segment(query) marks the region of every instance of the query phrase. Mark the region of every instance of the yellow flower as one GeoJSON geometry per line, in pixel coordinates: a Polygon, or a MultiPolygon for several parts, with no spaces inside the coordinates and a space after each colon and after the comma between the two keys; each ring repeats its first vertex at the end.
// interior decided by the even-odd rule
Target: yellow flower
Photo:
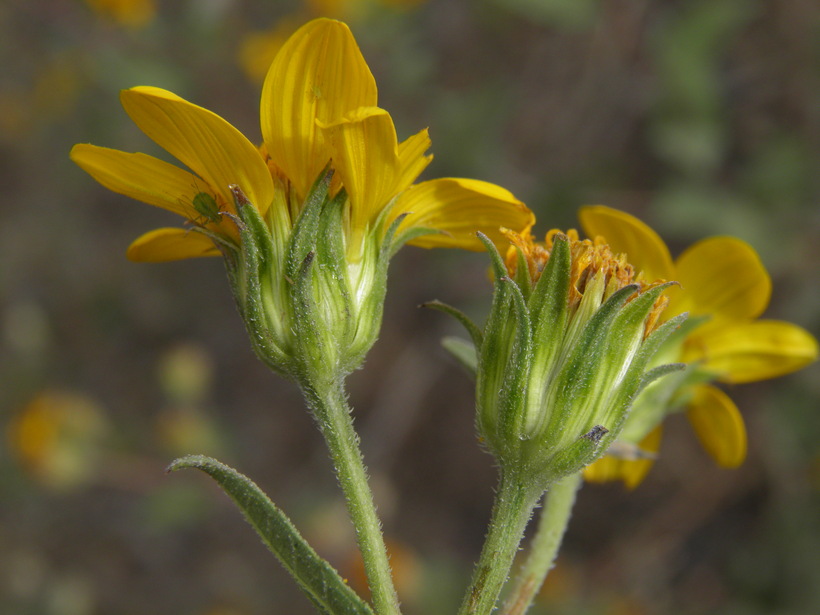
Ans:
{"type": "Polygon", "coordinates": [[[477,180],[449,178],[413,183],[433,158],[425,153],[431,145],[426,129],[399,143],[390,114],[377,107],[376,83],[347,25],[337,21],[319,18],[304,25],[288,39],[271,64],[262,89],[260,116],[263,143],[257,147],[224,119],[163,89],[141,86],[122,92],[121,101],[126,111],[143,132],[185,165],[190,171],[141,153],[128,153],[87,144],[75,145],[70,157],[107,188],[183,216],[184,227],[155,229],[134,241],[127,252],[131,260],[155,262],[223,254],[232,288],[258,354],[274,369],[292,376],[314,370],[355,370],[376,337],[381,318],[388,258],[403,244],[483,250],[475,232],[481,231],[497,242],[504,241],[501,226],[525,233],[535,220],[531,211],[504,188],[477,180]]]}
{"type": "Polygon", "coordinates": [[[111,18],[123,26],[137,28],[141,27],[152,21],[156,13],[156,5],[155,0],[86,0],[87,4],[100,15],[111,18]]]}
{"type": "Polygon", "coordinates": [[[122,105],[141,130],[190,169],[193,173],[147,155],[82,144],[74,146],[70,157],[103,185],[114,191],[183,216],[192,228],[161,228],[142,236],[129,247],[128,258],[139,261],[162,261],[219,254],[219,246],[238,241],[234,220],[222,213],[235,213],[230,185],[238,185],[264,217],[272,209],[266,221],[279,241],[284,243],[312,184],[330,161],[347,192],[348,254],[355,260],[361,253],[364,235],[374,232],[383,236],[390,223],[405,214],[398,233],[425,228],[440,234],[413,238],[409,243],[426,247],[443,246],[483,250],[474,233],[480,230],[501,243],[500,226],[524,231],[533,224],[533,214],[509,192],[497,186],[475,180],[444,178],[411,185],[433,157],[424,155],[430,144],[426,129],[398,144],[390,114],[377,108],[376,83],[348,27],[340,22],[318,18],[299,29],[280,50],[269,70],[263,89],[260,110],[263,146],[259,149],[224,119],[163,89],[141,86],[121,92],[122,105]],[[210,212],[205,203],[215,203],[216,209],[210,212]],[[379,217],[389,207],[389,215],[379,217]]]}
{"type": "MultiPolygon", "coordinates": [[[[720,389],[705,382],[716,381],[731,384],[751,382],[779,376],[798,370],[817,359],[818,343],[806,330],[788,322],[758,319],[768,305],[771,292],[770,278],[754,249],[739,239],[726,236],[708,238],[693,245],[673,261],[666,245],[654,231],[634,216],[603,206],[583,207],[579,215],[583,227],[590,236],[603,236],[614,251],[623,252],[648,282],[658,278],[678,281],[680,285],[666,291],[671,301],[663,315],[667,318],[687,311],[694,326],[685,329],[684,339],[671,350],[678,355],[664,358],[692,364],[695,375],[676,396],[685,405],[688,419],[705,450],[723,467],[738,467],[746,456],[746,435],[743,420],[734,402],[720,389]]],[[[652,466],[651,454],[660,446],[660,425],[666,413],[664,408],[653,408],[648,389],[638,399],[623,434],[624,441],[638,446],[631,455],[609,456],[587,468],[585,475],[588,480],[598,481],[620,479],[630,486],[636,486],[652,466]]]]}
{"type": "Polygon", "coordinates": [[[469,331],[473,345],[447,346],[476,375],[477,429],[482,441],[497,459],[502,468],[512,468],[527,478],[531,486],[543,485],[576,472],[606,452],[624,428],[633,398],[650,383],[670,377],[683,367],[655,360],[660,350],[686,319],[684,314],[661,323],[660,317],[668,301],[662,293],[673,282],[639,280],[623,254],[614,253],[601,237],[580,240],[576,230],[548,232],[544,242],[538,242],[528,233],[506,232],[511,244],[505,262],[488,239],[495,280],[493,304],[483,330],[457,309],[438,302],[426,304],[456,317],[469,331]]]}
{"type": "Polygon", "coordinates": [[[103,412],[94,401],[80,394],[61,391],[44,391],[33,398],[10,422],[7,428],[7,436],[11,451],[22,466],[34,478],[49,488],[68,489],[81,486],[94,478],[96,469],[100,466],[105,436],[108,428],[103,412]]]}

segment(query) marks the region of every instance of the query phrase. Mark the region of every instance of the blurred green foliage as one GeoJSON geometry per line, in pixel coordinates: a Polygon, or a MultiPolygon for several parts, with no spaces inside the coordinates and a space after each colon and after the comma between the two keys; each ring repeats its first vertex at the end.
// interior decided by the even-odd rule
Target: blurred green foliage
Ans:
{"type": "MultiPolygon", "coordinates": [[[[77,0],[10,0],[0,5],[0,184],[4,189],[0,246],[0,421],[6,436],[0,450],[0,612],[15,615],[78,615],[105,614],[244,615],[311,612],[309,606],[220,493],[196,474],[165,477],[163,468],[182,453],[212,453],[256,479],[327,557],[357,583],[352,539],[320,440],[293,387],[270,376],[251,354],[217,260],[151,266],[129,264],[122,255],[130,240],[153,226],[175,223],[168,216],[103,190],[66,158],[72,143],[83,142],[159,154],[119,108],[117,90],[135,85],[160,85],[223,115],[250,136],[258,135],[258,83],[247,80],[237,60],[244,37],[291,19],[297,23],[316,14],[316,3],[215,0],[158,2],[155,17],[140,27],[125,25],[77,0]],[[43,392],[64,392],[99,410],[105,430],[69,429],[74,444],[89,436],[98,462],[58,489],[21,458],[15,425],[43,392]]],[[[675,250],[711,234],[734,234],[754,244],[774,277],[775,292],[769,314],[820,332],[817,268],[820,134],[819,5],[809,1],[721,0],[483,0],[476,2],[437,0],[399,9],[373,1],[336,5],[349,19],[402,138],[429,124],[436,158],[426,175],[476,177],[504,185],[529,204],[540,218],[536,233],[574,225],[577,205],[601,202],[637,214],[660,231],[675,250]]],[[[660,461],[644,486],[629,494],[614,486],[584,488],[560,563],[540,600],[536,613],[794,615],[820,611],[820,431],[818,367],[793,376],[732,391],[749,424],[751,455],[738,471],[717,470],[673,420],[660,461]]],[[[407,249],[394,261],[383,336],[350,388],[389,541],[395,545],[399,589],[409,614],[451,613],[483,538],[496,471],[474,440],[471,386],[437,346],[451,324],[414,306],[438,297],[482,319],[490,299],[485,257],[407,249]]]]}

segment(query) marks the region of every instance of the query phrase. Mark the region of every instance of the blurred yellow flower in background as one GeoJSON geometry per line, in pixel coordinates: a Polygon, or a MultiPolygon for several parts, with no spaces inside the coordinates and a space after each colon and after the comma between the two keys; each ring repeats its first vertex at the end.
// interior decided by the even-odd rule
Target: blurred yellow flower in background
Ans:
{"type": "Polygon", "coordinates": [[[381,6],[401,10],[410,10],[424,3],[428,0],[305,0],[305,5],[316,15],[349,20],[359,18],[365,15],[375,7],[381,6]]]}
{"type": "Polygon", "coordinates": [[[25,471],[46,487],[62,490],[74,488],[87,483],[97,475],[104,441],[108,428],[103,411],[92,399],[80,394],[61,391],[45,391],[33,398],[7,425],[7,438],[12,452],[25,471]]]}
{"type": "MultiPolygon", "coordinates": [[[[687,311],[694,327],[686,328],[685,337],[676,348],[677,356],[664,358],[692,365],[698,379],[676,393],[676,403],[685,405],[687,417],[703,447],[720,466],[730,468],[739,466],[746,457],[746,432],[739,410],[727,394],[708,381],[736,384],[764,380],[796,371],[816,360],[818,355],[817,340],[802,328],[789,322],[759,319],[771,300],[771,281],[755,250],[745,242],[733,237],[723,236],[708,238],[694,244],[673,261],[665,243],[650,227],[631,215],[603,206],[582,207],[579,215],[582,226],[589,236],[604,236],[614,251],[623,252],[646,280],[663,279],[676,280],[681,284],[666,291],[671,301],[663,315],[667,318],[687,311]]],[[[649,453],[658,451],[661,435],[659,426],[666,412],[663,408],[644,408],[640,405],[646,392],[638,397],[621,438],[649,453]]],[[[599,481],[622,479],[629,487],[639,484],[653,463],[651,457],[631,459],[608,456],[588,467],[584,474],[588,480],[599,481]]]]}
{"type": "Polygon", "coordinates": [[[178,456],[194,452],[209,455],[218,455],[224,453],[226,446],[226,435],[209,410],[214,369],[213,358],[204,347],[193,343],[181,343],[171,347],[162,356],[157,367],[157,376],[166,400],[156,418],[155,431],[158,441],[171,453],[178,456]]]}
{"type": "Polygon", "coordinates": [[[156,0],[85,0],[90,8],[103,17],[111,19],[124,27],[137,28],[145,26],[153,20],[156,14],[156,0]]]}
{"type": "Polygon", "coordinates": [[[158,377],[163,391],[171,403],[181,405],[201,405],[211,394],[210,388],[213,380],[214,364],[214,359],[206,349],[200,345],[190,342],[177,344],[168,349],[161,358],[157,369],[158,377]]]}
{"type": "Polygon", "coordinates": [[[0,142],[15,145],[37,134],[49,131],[58,122],[70,118],[77,108],[83,84],[82,67],[82,57],[73,53],[60,53],[37,66],[35,71],[25,74],[25,82],[12,85],[13,79],[0,88],[0,142]]]}

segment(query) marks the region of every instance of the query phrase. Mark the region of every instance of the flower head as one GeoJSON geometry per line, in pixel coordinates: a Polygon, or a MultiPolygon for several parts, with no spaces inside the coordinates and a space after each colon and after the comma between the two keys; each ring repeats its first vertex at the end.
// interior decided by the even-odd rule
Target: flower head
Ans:
{"type": "Polygon", "coordinates": [[[767,379],[795,371],[817,359],[817,341],[805,330],[788,322],[758,319],[769,303],[772,283],[754,248],[739,239],[725,236],[708,238],[693,245],[673,261],[666,245],[652,229],[633,216],[604,206],[584,207],[580,213],[581,225],[590,236],[602,236],[616,250],[624,252],[643,279],[673,278],[681,284],[665,291],[669,297],[666,318],[687,310],[691,320],[660,352],[663,361],[680,361],[688,364],[687,374],[674,383],[671,379],[647,388],[637,400],[621,438],[628,446],[620,457],[608,456],[586,470],[588,480],[622,480],[631,486],[637,485],[652,465],[652,455],[660,445],[660,424],[669,412],[683,405],[694,431],[708,453],[723,467],[735,467],[741,464],[746,455],[746,433],[741,415],[729,396],[710,381],[736,384],[767,379]]]}
{"type": "Polygon", "coordinates": [[[402,244],[483,249],[474,232],[480,230],[502,242],[501,225],[524,231],[532,225],[534,215],[508,191],[483,181],[449,178],[413,183],[433,158],[425,153],[431,144],[425,129],[399,143],[390,114],[377,107],[376,83],[348,27],[339,21],[319,18],[304,25],[287,40],[270,67],[263,88],[260,109],[262,145],[257,147],[224,119],[163,89],[139,86],[121,93],[122,106],[144,133],[188,167],[191,172],[142,153],[133,154],[85,144],[75,146],[70,157],[107,188],[181,215],[186,221],[182,228],[164,228],[149,232],[132,243],[127,256],[137,261],[161,261],[220,254],[225,257],[235,296],[260,354],[265,353],[270,366],[289,373],[295,369],[291,361],[306,340],[332,349],[323,358],[347,371],[357,365],[375,338],[380,320],[387,260],[402,244]],[[294,322],[305,315],[310,320],[298,326],[294,322]],[[309,331],[321,331],[320,341],[309,331]]]}
{"type": "Polygon", "coordinates": [[[477,402],[477,425],[479,433],[503,467],[524,468],[540,486],[578,470],[604,452],[623,427],[633,396],[651,381],[672,371],[675,366],[663,366],[650,371],[649,363],[664,340],[686,317],[681,315],[659,327],[659,316],[667,302],[661,294],[668,284],[660,282],[648,284],[636,280],[631,264],[600,240],[579,240],[575,230],[565,233],[550,231],[544,243],[536,243],[529,234],[506,232],[512,244],[505,263],[495,254],[496,289],[491,311],[483,333],[457,313],[471,331],[476,350],[477,402]]]}

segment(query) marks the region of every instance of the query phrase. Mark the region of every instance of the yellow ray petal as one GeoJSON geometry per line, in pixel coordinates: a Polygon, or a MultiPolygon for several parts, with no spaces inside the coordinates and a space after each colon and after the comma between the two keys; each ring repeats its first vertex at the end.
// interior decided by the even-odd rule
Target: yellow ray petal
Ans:
{"type": "Polygon", "coordinates": [[[818,342],[810,333],[798,326],[788,322],[771,320],[758,320],[749,322],[727,322],[708,325],[695,331],[687,341],[682,359],[687,362],[702,361],[705,369],[719,373],[721,380],[731,383],[741,383],[757,381],[776,377],[796,371],[817,360],[818,354],[818,342]]]}
{"type": "Polygon", "coordinates": [[[764,311],[769,302],[771,291],[771,281],[755,250],[745,242],[736,238],[722,236],[705,239],[689,247],[676,261],[676,280],[681,283],[680,303],[675,311],[689,311],[694,315],[705,314],[720,318],[744,319],[757,317],[764,311]]]}
{"type": "Polygon", "coordinates": [[[399,196],[390,215],[391,221],[403,213],[410,212],[400,225],[399,233],[414,227],[431,228],[442,232],[418,237],[408,243],[422,247],[454,247],[477,251],[484,250],[483,245],[475,235],[480,230],[500,246],[507,245],[508,241],[500,231],[502,227],[523,233],[529,231],[535,220],[534,214],[508,191],[494,184],[478,180],[457,178],[442,178],[413,185],[399,196]]]}
{"type": "MultiPolygon", "coordinates": [[[[642,482],[654,463],[654,459],[650,458],[634,459],[624,459],[606,455],[584,469],[584,479],[589,482],[600,483],[621,480],[627,488],[634,489],[642,482]]],[[[637,445],[643,452],[655,454],[660,448],[662,437],[662,426],[658,425],[637,445]]]]}
{"type": "Polygon", "coordinates": [[[746,456],[747,444],[746,432],[743,420],[734,402],[722,390],[710,385],[703,385],[696,388],[686,414],[692,427],[705,450],[721,466],[727,468],[735,468],[742,464],[746,456]]]}
{"type": "Polygon", "coordinates": [[[339,121],[327,126],[320,124],[329,139],[333,158],[333,165],[340,176],[351,202],[351,224],[354,234],[363,233],[371,221],[375,219],[397,192],[399,169],[398,144],[395,129],[390,115],[384,110],[377,107],[362,107],[339,121]]]}
{"type": "Polygon", "coordinates": [[[299,197],[303,198],[319,173],[330,159],[329,147],[316,123],[328,125],[344,117],[359,107],[372,107],[377,105],[377,93],[375,81],[348,27],[343,23],[327,19],[316,19],[306,24],[291,36],[279,52],[271,66],[263,87],[260,109],[262,132],[267,150],[273,161],[291,181],[299,197]]]}
{"type": "Polygon", "coordinates": [[[604,206],[585,206],[580,209],[579,218],[582,228],[588,237],[603,236],[612,249],[617,253],[626,253],[628,262],[635,267],[637,272],[643,272],[645,279],[650,282],[659,279],[672,281],[676,279],[670,253],[666,245],[657,233],[639,219],[624,212],[604,206]]]}
{"type": "Polygon", "coordinates": [[[398,153],[400,162],[401,176],[397,184],[397,192],[400,192],[411,185],[431,162],[434,156],[425,154],[430,147],[431,143],[427,128],[423,130],[400,143],[398,147],[398,153]]]}
{"type": "Polygon", "coordinates": [[[584,478],[587,482],[596,483],[601,483],[617,481],[622,479],[624,474],[624,460],[609,456],[604,456],[593,463],[585,467],[583,471],[584,478]]]}
{"type": "Polygon", "coordinates": [[[273,184],[269,169],[256,147],[228,122],[212,112],[184,100],[168,91],[152,87],[138,87],[121,92],[121,101],[127,113],[145,134],[191,169],[210,185],[213,191],[221,195],[226,203],[233,203],[232,193],[227,189],[230,184],[238,184],[262,213],[266,212],[273,198],[273,184]]]}
{"type": "Polygon", "coordinates": [[[204,182],[194,175],[178,167],[142,153],[129,153],[87,144],[79,144],[72,147],[70,158],[101,184],[112,191],[167,210],[190,219],[196,219],[199,215],[192,205],[193,199],[196,194],[205,189],[204,182]]]}
{"type": "Polygon", "coordinates": [[[176,228],[161,228],[146,233],[135,240],[128,248],[127,257],[131,260],[137,262],[164,262],[196,257],[217,256],[221,254],[212,241],[206,236],[198,232],[176,228]]]}

